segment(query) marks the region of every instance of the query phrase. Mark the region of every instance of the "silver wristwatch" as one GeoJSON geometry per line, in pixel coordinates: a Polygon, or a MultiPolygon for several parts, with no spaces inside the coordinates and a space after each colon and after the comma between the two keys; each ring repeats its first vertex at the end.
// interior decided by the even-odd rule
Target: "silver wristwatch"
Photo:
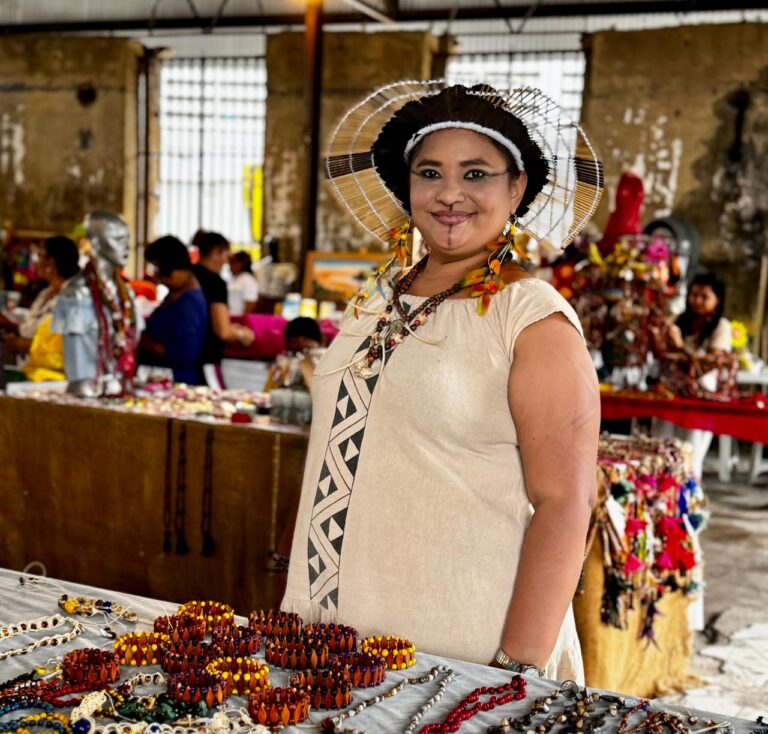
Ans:
{"type": "Polygon", "coordinates": [[[544,670],[539,668],[534,665],[519,663],[508,656],[503,649],[499,648],[496,653],[494,658],[495,662],[507,670],[524,675],[542,678],[544,677],[544,670]]]}

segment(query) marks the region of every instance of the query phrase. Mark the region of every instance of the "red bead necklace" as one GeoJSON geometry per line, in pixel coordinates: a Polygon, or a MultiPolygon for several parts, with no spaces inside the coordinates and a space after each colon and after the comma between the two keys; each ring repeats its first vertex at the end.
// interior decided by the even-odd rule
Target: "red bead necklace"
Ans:
{"type": "Polygon", "coordinates": [[[516,676],[508,683],[495,687],[478,687],[467,696],[448,714],[443,722],[430,724],[422,728],[418,734],[441,734],[458,731],[463,723],[482,711],[488,711],[508,703],[521,700],[526,697],[526,682],[521,676],[516,676]],[[490,699],[485,702],[479,702],[479,697],[490,694],[490,699]],[[475,705],[470,707],[470,703],[475,705]]]}

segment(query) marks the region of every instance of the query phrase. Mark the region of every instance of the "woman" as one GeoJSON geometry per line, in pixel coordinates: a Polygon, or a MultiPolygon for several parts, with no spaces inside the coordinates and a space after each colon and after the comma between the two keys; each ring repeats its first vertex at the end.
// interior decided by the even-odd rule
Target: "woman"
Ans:
{"type": "MultiPolygon", "coordinates": [[[[554,103],[533,89],[502,95],[490,88],[407,82],[378,91],[356,108],[341,122],[329,149],[328,171],[338,195],[368,230],[381,235],[410,215],[430,254],[411,269],[396,271],[365,288],[357,302],[357,318],[349,317],[317,369],[313,385],[313,425],[283,607],[310,620],[338,620],[367,633],[405,636],[427,652],[560,679],[584,677],[570,604],[583,562],[586,535],[595,494],[599,407],[597,380],[573,310],[555,290],[510,261],[512,238],[498,240],[517,216],[540,238],[558,237],[565,245],[593,211],[602,188],[599,163],[586,157],[579,166],[563,147],[556,150],[540,133],[557,135],[564,121],[541,117],[554,103]],[[567,188],[579,216],[559,208],[567,188]],[[591,182],[583,188],[581,177],[588,169],[591,182]]],[[[396,255],[403,256],[406,232],[394,232],[396,255]]],[[[570,145],[585,141],[572,125],[570,145]]]]}
{"type": "MultiPolygon", "coordinates": [[[[712,274],[705,273],[695,276],[691,284],[686,309],[669,328],[669,344],[673,349],[686,351],[695,355],[732,351],[732,330],[730,322],[723,317],[725,302],[725,284],[712,274]]],[[[713,439],[713,432],[699,429],[687,429],[655,418],[652,425],[652,434],[659,437],[675,437],[690,444],[692,449],[692,472],[700,480],[703,473],[703,464],[713,439]]]]}
{"type": "Polygon", "coordinates": [[[731,352],[732,334],[730,322],[723,317],[725,301],[725,284],[712,274],[699,274],[692,281],[685,311],[680,315],[670,330],[670,341],[675,348],[680,349],[687,348],[696,354],[719,351],[731,352]]]}
{"type": "Polygon", "coordinates": [[[63,235],[46,238],[37,262],[36,271],[39,278],[48,284],[38,295],[25,318],[19,323],[4,319],[0,326],[9,332],[4,339],[4,347],[10,352],[26,358],[17,379],[33,381],[60,381],[65,379],[64,370],[63,345],[61,336],[52,332],[50,328],[53,314],[60,292],[69,280],[79,272],[79,252],[75,243],[63,235]]]}
{"type": "Polygon", "coordinates": [[[186,246],[175,237],[166,236],[150,244],[145,251],[145,258],[157,268],[158,278],[170,291],[162,303],[150,316],[140,342],[140,362],[169,367],[173,370],[174,381],[189,384],[198,384],[198,368],[204,344],[208,320],[208,307],[202,290],[193,272],[191,260],[186,246]]]}

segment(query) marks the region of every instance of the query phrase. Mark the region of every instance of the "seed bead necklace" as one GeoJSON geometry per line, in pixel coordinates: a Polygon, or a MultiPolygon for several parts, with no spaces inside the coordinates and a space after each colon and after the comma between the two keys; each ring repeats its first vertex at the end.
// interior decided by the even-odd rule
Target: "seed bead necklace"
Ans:
{"type": "Polygon", "coordinates": [[[467,696],[448,714],[443,722],[430,724],[421,729],[419,734],[444,734],[458,731],[462,724],[482,711],[488,711],[511,702],[522,700],[526,695],[526,683],[522,676],[516,675],[508,683],[495,687],[478,687],[467,696]],[[480,696],[490,695],[488,702],[479,702],[480,696]]]}
{"type": "Polygon", "coordinates": [[[430,707],[441,698],[447,685],[455,676],[455,672],[446,666],[440,665],[434,667],[425,675],[417,677],[404,679],[386,692],[361,702],[346,712],[333,717],[325,718],[319,723],[325,732],[341,732],[343,721],[360,713],[370,706],[377,704],[395,696],[408,686],[424,684],[433,680],[441,673],[444,677],[441,681],[438,692],[431,698],[427,705],[421,707],[417,713],[411,719],[411,723],[406,730],[407,734],[413,732],[419,721],[430,707]]]}
{"type": "Polygon", "coordinates": [[[449,297],[468,287],[483,283],[491,271],[490,267],[486,266],[473,270],[447,289],[428,298],[416,309],[406,312],[401,300],[427,265],[428,255],[416,264],[394,284],[392,297],[378,321],[374,332],[370,336],[370,345],[365,355],[355,364],[355,370],[359,377],[367,378],[374,374],[372,366],[381,359],[382,366],[388,355],[410,334],[419,339],[414,333],[427,322],[429,316],[449,297]]]}
{"type": "Polygon", "coordinates": [[[77,620],[65,618],[57,613],[56,615],[21,622],[0,628],[0,640],[11,638],[20,634],[51,630],[66,624],[71,625],[72,629],[66,633],[48,636],[22,647],[11,649],[0,653],[0,661],[13,657],[27,654],[41,647],[56,646],[73,640],[83,632],[83,625],[77,620]]]}

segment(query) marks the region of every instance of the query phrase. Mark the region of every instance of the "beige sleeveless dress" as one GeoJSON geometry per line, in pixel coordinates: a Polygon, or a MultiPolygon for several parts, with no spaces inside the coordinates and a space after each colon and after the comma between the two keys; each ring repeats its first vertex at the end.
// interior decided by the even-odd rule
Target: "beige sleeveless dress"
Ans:
{"type": "MultiPolygon", "coordinates": [[[[581,333],[578,317],[567,302],[547,283],[531,278],[514,282],[493,298],[487,315],[479,317],[475,299],[448,300],[438,307],[416,334],[430,340],[443,339],[438,345],[424,344],[410,335],[395,349],[381,373],[365,380],[349,369],[333,372],[367,351],[364,335],[374,330],[377,316],[346,317],[343,329],[358,335],[340,334],[318,366],[313,385],[313,424],[283,609],[301,614],[306,621],[336,621],[356,627],[362,634],[392,634],[408,638],[420,649],[436,655],[487,664],[497,651],[517,571],[522,541],[533,511],[527,496],[515,426],[508,407],[507,386],[516,338],[525,327],[556,312],[562,312],[581,333]]],[[[583,680],[583,666],[573,615],[569,610],[545,674],[550,678],[583,680]]],[[[424,298],[405,295],[402,301],[412,309],[424,298]]],[[[366,305],[372,309],[384,307],[379,294],[366,305]]]]}

